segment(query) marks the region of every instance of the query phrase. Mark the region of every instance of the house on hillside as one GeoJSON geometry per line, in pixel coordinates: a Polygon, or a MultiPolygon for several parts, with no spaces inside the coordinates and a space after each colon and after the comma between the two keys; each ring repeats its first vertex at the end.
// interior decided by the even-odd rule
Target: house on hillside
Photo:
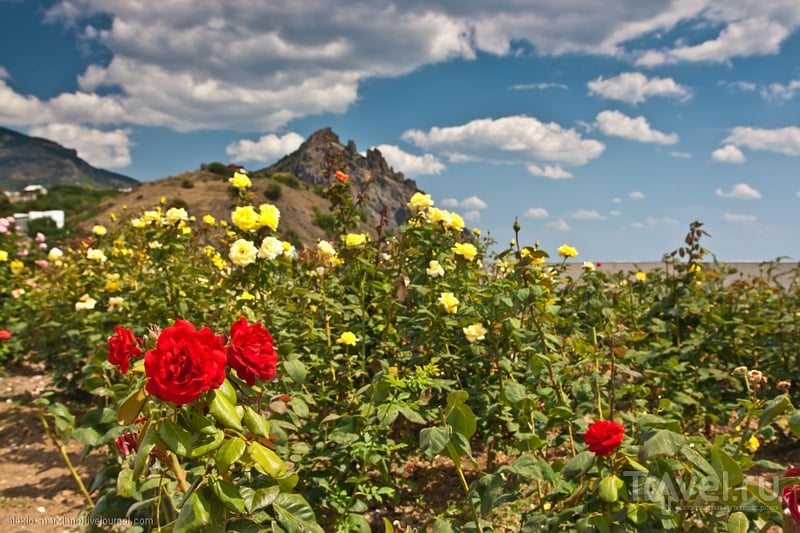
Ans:
{"type": "Polygon", "coordinates": [[[13,214],[18,232],[27,233],[28,229],[28,225],[30,221],[43,218],[49,218],[53,220],[59,230],[60,229],[64,228],[65,214],[63,210],[50,210],[46,211],[32,211],[25,213],[15,213],[13,214]]]}
{"type": "Polygon", "coordinates": [[[29,201],[36,200],[39,196],[43,196],[47,194],[47,190],[44,186],[36,184],[32,184],[23,188],[20,196],[22,201],[29,201]]]}

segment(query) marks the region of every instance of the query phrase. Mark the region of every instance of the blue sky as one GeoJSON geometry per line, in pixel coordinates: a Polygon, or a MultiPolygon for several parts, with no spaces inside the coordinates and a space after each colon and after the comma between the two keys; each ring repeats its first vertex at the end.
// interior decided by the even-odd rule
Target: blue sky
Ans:
{"type": "Polygon", "coordinates": [[[537,241],[552,254],[562,242],[577,247],[580,261],[655,261],[680,245],[691,221],[700,219],[711,236],[704,244],[722,261],[800,259],[800,3],[795,0],[593,0],[399,1],[266,2],[259,0],[173,0],[155,3],[129,0],[0,0],[0,125],[73,147],[89,163],[147,181],[195,169],[204,161],[236,162],[252,169],[263,168],[294,149],[316,129],[331,126],[344,143],[352,139],[361,151],[377,146],[392,166],[432,195],[438,206],[458,211],[472,225],[503,244],[513,237],[513,218],[520,217],[523,245],[537,241]]]}

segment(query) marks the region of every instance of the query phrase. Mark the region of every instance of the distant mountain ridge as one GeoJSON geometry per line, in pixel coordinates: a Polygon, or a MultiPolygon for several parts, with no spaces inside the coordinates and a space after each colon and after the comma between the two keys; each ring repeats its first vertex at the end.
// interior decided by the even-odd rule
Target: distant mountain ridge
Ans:
{"type": "Polygon", "coordinates": [[[395,171],[386,161],[378,149],[368,149],[365,156],[358,153],[355,143],[351,140],[344,146],[338,136],[330,128],[324,128],[315,132],[294,152],[268,167],[255,172],[260,173],[288,173],[307,183],[314,185],[326,185],[326,172],[329,179],[338,170],[347,173],[350,177],[352,194],[357,194],[361,186],[371,181],[364,191],[368,202],[365,209],[372,223],[377,224],[385,206],[388,216],[388,227],[393,230],[406,220],[407,202],[418,189],[415,181],[405,178],[402,172],[395,171]]]}
{"type": "Polygon", "coordinates": [[[133,178],[124,175],[94,167],[79,157],[76,151],[65,147],[51,140],[29,136],[0,126],[0,188],[11,190],[19,190],[28,185],[36,184],[51,187],[55,185],[82,185],[100,189],[114,189],[136,187],[140,183],[133,178]]]}

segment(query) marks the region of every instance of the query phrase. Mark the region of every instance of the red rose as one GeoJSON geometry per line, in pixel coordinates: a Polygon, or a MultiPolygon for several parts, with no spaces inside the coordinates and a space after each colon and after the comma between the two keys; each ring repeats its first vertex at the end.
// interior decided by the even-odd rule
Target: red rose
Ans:
{"type": "Polygon", "coordinates": [[[207,327],[198,330],[189,322],[178,318],[173,325],[164,329],[159,336],[155,348],[148,350],[144,357],[145,373],[149,379],[146,386],[146,391],[160,399],[182,405],[193,402],[205,391],[218,388],[224,382],[226,357],[222,340],[207,327]]]}
{"type": "Polygon", "coordinates": [[[12,336],[11,332],[7,330],[2,329],[1,331],[0,329],[0,340],[6,340],[11,338],[12,336]]]}
{"type": "MultiPolygon", "coordinates": [[[[795,524],[800,524],[800,485],[796,484],[792,484],[785,486],[782,490],[782,503],[784,508],[795,524]]],[[[786,478],[796,477],[800,477],[800,467],[792,467],[782,476],[786,478]]]]}
{"type": "Polygon", "coordinates": [[[231,326],[230,343],[227,361],[229,366],[234,369],[239,377],[247,382],[251,387],[255,382],[255,378],[262,380],[270,380],[275,374],[278,357],[274,347],[273,339],[267,330],[259,323],[248,325],[247,321],[243,316],[231,326]]]}
{"type": "Polygon", "coordinates": [[[624,426],[614,421],[597,421],[590,425],[584,437],[584,441],[588,446],[589,450],[600,456],[608,456],[622,443],[624,436],[624,426]]]}
{"type": "Polygon", "coordinates": [[[130,358],[138,356],[142,354],[142,350],[138,346],[141,342],[140,338],[135,337],[132,331],[121,326],[115,326],[115,334],[108,339],[109,349],[108,361],[112,364],[118,367],[123,374],[128,372],[130,365],[130,358]]]}

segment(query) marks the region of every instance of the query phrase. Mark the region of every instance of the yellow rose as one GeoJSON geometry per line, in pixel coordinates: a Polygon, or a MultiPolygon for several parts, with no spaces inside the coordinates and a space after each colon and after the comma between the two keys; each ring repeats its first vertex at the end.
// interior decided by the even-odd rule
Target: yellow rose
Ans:
{"type": "Polygon", "coordinates": [[[438,277],[443,276],[445,272],[443,267],[441,265],[437,260],[431,260],[428,267],[426,271],[429,277],[438,277]]]}
{"type": "Polygon", "coordinates": [[[107,230],[104,226],[100,225],[94,225],[92,229],[92,233],[98,236],[103,236],[107,234],[107,230]]]}
{"type": "Polygon", "coordinates": [[[347,247],[357,247],[363,245],[368,240],[368,236],[364,233],[356,234],[350,233],[345,236],[345,243],[347,247]]]}
{"type": "Polygon", "coordinates": [[[429,194],[424,194],[420,192],[416,192],[410,199],[407,205],[408,208],[415,214],[425,210],[433,206],[434,202],[429,194]]]}
{"type": "Polygon", "coordinates": [[[473,244],[469,243],[458,243],[450,249],[454,254],[462,256],[469,261],[474,259],[478,252],[477,248],[473,244]]]}
{"type": "Polygon", "coordinates": [[[280,212],[277,207],[271,204],[262,204],[259,208],[259,226],[264,226],[268,227],[274,231],[277,230],[280,218],[280,212]]]}
{"type": "Polygon", "coordinates": [[[470,343],[474,343],[484,339],[487,332],[486,328],[480,323],[475,323],[463,328],[463,331],[467,339],[470,343]]]}
{"type": "Polygon", "coordinates": [[[458,231],[462,231],[465,227],[465,223],[462,217],[456,213],[450,212],[443,222],[446,228],[450,229],[454,229],[458,231]]]}
{"type": "Polygon", "coordinates": [[[168,209],[165,216],[167,223],[171,224],[175,224],[181,221],[185,221],[189,219],[187,211],[183,208],[179,208],[173,207],[168,209]]]}
{"type": "Polygon", "coordinates": [[[359,340],[357,336],[353,333],[349,331],[344,331],[337,340],[337,343],[349,346],[355,345],[359,340]]]}
{"type": "Polygon", "coordinates": [[[206,214],[202,219],[203,223],[209,226],[214,226],[216,225],[216,221],[215,217],[209,214],[206,214]]]}
{"type": "Polygon", "coordinates": [[[647,278],[646,274],[644,272],[638,271],[640,272],[636,272],[634,276],[635,280],[640,281],[645,281],[647,278]]]}
{"type": "Polygon", "coordinates": [[[235,209],[232,214],[231,217],[233,224],[244,231],[252,231],[260,226],[260,216],[255,210],[253,206],[240,206],[235,209]]]}
{"type": "Polygon", "coordinates": [[[243,239],[239,239],[231,245],[229,252],[229,259],[235,264],[239,266],[245,266],[255,262],[258,252],[258,250],[252,241],[243,239]]]}
{"type": "Polygon", "coordinates": [[[0,262],[3,262],[8,261],[8,252],[4,250],[0,250],[0,262]]]}
{"type": "Polygon", "coordinates": [[[439,297],[438,301],[442,306],[447,313],[453,314],[457,312],[458,305],[460,304],[459,300],[456,298],[452,292],[444,292],[439,297]]]}
{"type": "Polygon", "coordinates": [[[86,254],[87,259],[99,262],[100,263],[105,263],[107,257],[103,251],[99,249],[89,248],[86,254]]]}
{"type": "Polygon", "coordinates": [[[18,272],[24,269],[24,264],[22,261],[18,260],[12,260],[9,265],[9,269],[10,268],[12,272],[18,272]]]}
{"type": "Polygon", "coordinates": [[[251,181],[249,177],[245,174],[240,172],[234,172],[233,176],[229,180],[232,186],[241,191],[251,187],[251,181]]]}
{"type": "Polygon", "coordinates": [[[283,242],[275,237],[269,236],[262,240],[262,242],[258,252],[258,256],[263,259],[273,260],[284,253],[283,242]]]}
{"type": "Polygon", "coordinates": [[[759,449],[760,445],[759,439],[755,435],[751,435],[749,439],[746,441],[745,446],[751,453],[755,453],[759,449]]]}
{"type": "Polygon", "coordinates": [[[333,246],[328,241],[324,240],[320,240],[317,245],[317,249],[324,259],[330,260],[336,256],[336,252],[333,246]]]}
{"type": "Polygon", "coordinates": [[[577,249],[566,244],[562,244],[558,249],[558,255],[565,258],[569,258],[576,257],[578,253],[577,249]]]}

